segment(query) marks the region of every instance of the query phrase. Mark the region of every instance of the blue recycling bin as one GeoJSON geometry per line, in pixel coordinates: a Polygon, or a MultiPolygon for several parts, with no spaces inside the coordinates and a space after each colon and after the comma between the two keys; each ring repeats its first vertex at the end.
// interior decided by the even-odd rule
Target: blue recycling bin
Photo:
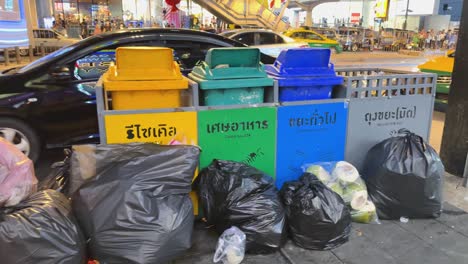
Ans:
{"type": "Polygon", "coordinates": [[[330,57],[331,53],[330,49],[297,48],[293,49],[283,50],[278,57],[273,65],[266,65],[265,67],[267,74],[278,82],[279,88],[279,102],[302,101],[328,99],[332,98],[332,92],[334,86],[343,84],[343,77],[337,76],[334,70],[334,66],[330,61],[330,57]]]}
{"type": "Polygon", "coordinates": [[[344,100],[331,102],[327,100],[320,100],[306,105],[300,105],[282,106],[278,107],[277,121],[276,186],[280,189],[286,181],[297,180],[303,172],[301,168],[304,164],[309,163],[324,161],[344,160],[347,125],[348,113],[348,103],[344,100]]]}

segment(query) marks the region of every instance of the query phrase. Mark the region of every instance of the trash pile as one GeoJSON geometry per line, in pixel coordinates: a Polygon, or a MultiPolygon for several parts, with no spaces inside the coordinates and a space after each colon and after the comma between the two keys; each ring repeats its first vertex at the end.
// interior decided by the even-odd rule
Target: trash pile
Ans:
{"type": "Polygon", "coordinates": [[[163,263],[170,261],[190,248],[194,220],[192,203],[189,196],[191,189],[191,182],[198,163],[199,151],[198,147],[190,146],[164,146],[153,144],[130,144],[126,145],[97,145],[93,151],[79,152],[75,151],[73,155],[80,156],[83,160],[93,160],[94,167],[86,167],[73,161],[79,160],[72,158],[71,171],[80,171],[80,168],[86,168],[81,177],[87,179],[72,196],[74,213],[83,229],[84,234],[87,239],[90,257],[104,263],[163,263]]]}
{"type": "Polygon", "coordinates": [[[246,236],[244,232],[237,228],[238,227],[233,226],[222,233],[218,241],[213,259],[214,263],[222,262],[224,264],[237,264],[241,263],[244,258],[245,254],[246,236]]]}
{"type": "Polygon", "coordinates": [[[368,192],[365,182],[361,177],[357,169],[351,164],[345,161],[341,161],[337,162],[319,162],[311,164],[305,164],[302,169],[306,172],[317,176],[320,181],[340,196],[349,208],[353,222],[364,223],[379,223],[378,217],[374,203],[369,199],[368,192]]]}
{"type": "Polygon", "coordinates": [[[87,259],[86,250],[86,241],[82,234],[73,214],[70,201],[60,192],[53,190],[45,190],[37,191],[37,181],[34,171],[33,162],[11,144],[0,137],[0,250],[0,256],[2,256],[2,263],[28,263],[32,264],[41,263],[85,263],[87,259]]]}
{"type": "Polygon", "coordinates": [[[407,130],[399,130],[400,136],[390,138],[381,142],[370,149],[367,155],[363,172],[363,176],[368,186],[369,193],[371,200],[375,203],[379,217],[383,219],[418,218],[434,218],[439,217],[442,212],[443,179],[445,170],[440,158],[434,149],[423,140],[423,138],[407,130]]]}
{"type": "Polygon", "coordinates": [[[247,240],[246,248],[248,252],[262,252],[279,249],[286,239],[286,220],[285,211],[278,192],[271,177],[253,167],[237,162],[218,160],[214,160],[209,166],[201,171],[199,175],[198,189],[198,193],[203,210],[208,224],[214,225],[220,234],[225,230],[233,226],[237,227],[246,234],[247,240]]]}
{"type": "Polygon", "coordinates": [[[314,175],[306,172],[298,181],[290,181],[285,183],[281,190],[281,195],[287,210],[287,216],[290,234],[293,241],[301,247],[309,249],[322,250],[327,250],[335,248],[347,242],[351,231],[351,218],[349,210],[341,197],[335,192],[329,188],[314,175]]]}
{"type": "Polygon", "coordinates": [[[34,173],[34,167],[33,162],[11,144],[2,138],[0,136],[0,207],[9,207],[17,205],[19,203],[37,190],[37,180],[34,173]]]}
{"type": "Polygon", "coordinates": [[[213,226],[220,235],[213,259],[215,263],[240,264],[246,253],[269,253],[280,249],[289,236],[299,247],[315,250],[331,250],[349,241],[352,222],[379,224],[379,219],[422,218],[439,217],[442,210],[442,188],[444,167],[435,151],[421,137],[402,129],[399,136],[387,139],[376,145],[369,151],[362,174],[351,164],[345,161],[328,161],[304,163],[302,167],[303,173],[298,179],[286,182],[278,191],[272,177],[249,165],[236,161],[214,160],[207,168],[201,168],[196,181],[192,184],[199,162],[200,149],[196,146],[180,145],[167,146],[147,143],[75,146],[64,161],[54,164],[49,175],[38,183],[32,162],[12,145],[0,138],[0,253],[5,263],[86,263],[89,259],[101,263],[165,263],[182,256],[192,245],[193,224],[195,220],[193,204],[189,194],[194,186],[197,191],[202,213],[207,226],[213,226]]]}

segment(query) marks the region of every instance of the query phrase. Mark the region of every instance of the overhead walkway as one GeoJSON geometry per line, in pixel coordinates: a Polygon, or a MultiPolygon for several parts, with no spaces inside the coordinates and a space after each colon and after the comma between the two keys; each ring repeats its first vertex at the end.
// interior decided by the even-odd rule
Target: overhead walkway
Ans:
{"type": "Polygon", "coordinates": [[[277,31],[285,31],[290,25],[281,19],[281,13],[277,15],[267,8],[262,5],[260,1],[256,0],[193,0],[199,5],[214,15],[230,23],[248,27],[258,27],[270,29],[277,31]]]}

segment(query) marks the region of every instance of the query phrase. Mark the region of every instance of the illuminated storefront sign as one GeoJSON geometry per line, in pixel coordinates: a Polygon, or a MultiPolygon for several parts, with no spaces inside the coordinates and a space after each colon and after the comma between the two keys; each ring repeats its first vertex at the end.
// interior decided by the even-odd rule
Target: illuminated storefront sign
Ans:
{"type": "Polygon", "coordinates": [[[17,46],[21,47],[25,47],[29,45],[29,39],[26,20],[24,9],[23,2],[22,0],[0,0],[0,48],[9,48],[17,46]]]}
{"type": "Polygon", "coordinates": [[[0,0],[0,20],[5,21],[20,21],[21,19],[20,9],[18,0],[0,0]]]}
{"type": "Polygon", "coordinates": [[[384,19],[387,18],[388,14],[389,0],[377,0],[376,3],[374,10],[375,10],[375,17],[384,19]]]}

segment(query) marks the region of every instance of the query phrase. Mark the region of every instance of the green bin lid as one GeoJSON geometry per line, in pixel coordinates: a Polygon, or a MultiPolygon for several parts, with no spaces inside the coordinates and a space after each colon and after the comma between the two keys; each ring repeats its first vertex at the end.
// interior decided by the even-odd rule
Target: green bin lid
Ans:
{"type": "Polygon", "coordinates": [[[213,48],[208,51],[204,62],[199,63],[192,71],[192,75],[201,79],[210,80],[233,79],[263,78],[267,77],[264,66],[260,61],[260,50],[257,48],[213,48]]]}
{"type": "Polygon", "coordinates": [[[260,50],[257,48],[212,48],[207,52],[205,60],[208,65],[213,69],[221,65],[228,65],[231,67],[258,67],[260,63],[260,50]]]}
{"type": "Polygon", "coordinates": [[[187,76],[199,84],[200,89],[204,90],[215,89],[226,89],[247,88],[262,87],[273,86],[274,80],[268,77],[260,78],[231,79],[216,79],[218,80],[200,78],[200,77],[192,73],[187,76]]]}

